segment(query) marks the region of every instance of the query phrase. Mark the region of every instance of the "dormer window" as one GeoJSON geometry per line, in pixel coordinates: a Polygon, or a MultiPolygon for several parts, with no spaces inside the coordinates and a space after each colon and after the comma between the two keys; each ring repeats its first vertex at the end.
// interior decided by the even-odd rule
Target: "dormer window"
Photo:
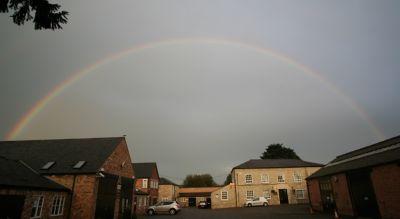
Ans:
{"type": "Polygon", "coordinates": [[[51,161],[47,162],[44,166],[41,167],[42,170],[47,170],[51,168],[55,163],[55,161],[51,161]]]}
{"type": "Polygon", "coordinates": [[[86,163],[86,161],[79,161],[72,167],[75,169],[79,169],[83,167],[86,163]]]}

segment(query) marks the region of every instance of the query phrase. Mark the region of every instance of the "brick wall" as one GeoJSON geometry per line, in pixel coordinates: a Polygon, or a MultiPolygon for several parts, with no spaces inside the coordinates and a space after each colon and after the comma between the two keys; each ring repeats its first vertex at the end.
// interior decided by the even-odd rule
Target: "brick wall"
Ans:
{"type": "Polygon", "coordinates": [[[74,190],[72,199],[71,214],[72,218],[80,219],[80,218],[84,219],[89,218],[94,218],[95,208],[96,203],[97,193],[98,180],[95,175],[52,175],[46,177],[72,190],[74,190]],[[74,180],[75,180],[75,185],[73,189],[74,180]]]}
{"type": "Polygon", "coordinates": [[[338,174],[331,177],[331,182],[337,209],[339,214],[344,215],[354,215],[351,198],[349,191],[347,179],[345,172],[341,174],[338,174]]]}
{"type": "Polygon", "coordinates": [[[129,178],[133,178],[134,174],[132,166],[132,162],[128,148],[125,140],[119,144],[113,152],[107,159],[102,166],[104,169],[106,173],[122,176],[129,178]]]}
{"type": "MultiPolygon", "coordinates": [[[[104,172],[115,175],[122,176],[128,178],[133,179],[134,173],[132,166],[132,162],[128,148],[125,140],[123,140],[116,148],[113,152],[107,159],[101,167],[104,168],[104,172]]],[[[120,202],[121,190],[117,190],[116,199],[115,198],[114,219],[119,218],[120,202]]],[[[134,195],[132,193],[132,214],[134,210],[133,205],[134,195]]],[[[120,184],[121,180],[120,178],[117,184],[120,184]]]]}
{"type": "Polygon", "coordinates": [[[318,179],[312,179],[307,181],[309,196],[310,204],[313,209],[314,210],[319,211],[323,211],[323,205],[322,203],[320,190],[319,181],[318,179]]]}
{"type": "Polygon", "coordinates": [[[0,189],[0,195],[25,195],[25,201],[22,214],[21,215],[21,219],[30,219],[33,204],[37,196],[41,195],[44,199],[41,217],[43,219],[51,218],[52,219],[67,219],[69,210],[70,198],[70,194],[66,192],[58,191],[39,191],[33,190],[17,189],[19,190],[11,189],[0,189]],[[52,205],[53,199],[55,195],[61,195],[65,197],[64,209],[62,215],[58,216],[50,216],[51,212],[52,205]]]}
{"type": "Polygon", "coordinates": [[[397,164],[390,164],[373,168],[371,175],[372,182],[374,187],[376,197],[379,207],[382,218],[389,219],[400,218],[400,166],[397,164]]]}

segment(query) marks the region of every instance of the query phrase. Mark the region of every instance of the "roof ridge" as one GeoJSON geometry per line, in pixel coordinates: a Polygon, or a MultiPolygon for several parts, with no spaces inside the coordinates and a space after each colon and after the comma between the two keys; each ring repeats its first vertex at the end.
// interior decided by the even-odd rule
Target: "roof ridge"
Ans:
{"type": "Polygon", "coordinates": [[[126,137],[124,136],[115,136],[113,137],[93,137],[87,138],[83,137],[71,138],[57,138],[51,139],[53,138],[41,139],[31,139],[13,140],[8,140],[0,141],[1,142],[20,142],[37,141],[50,141],[67,140],[82,140],[99,139],[116,139],[120,138],[122,139],[126,137]]]}

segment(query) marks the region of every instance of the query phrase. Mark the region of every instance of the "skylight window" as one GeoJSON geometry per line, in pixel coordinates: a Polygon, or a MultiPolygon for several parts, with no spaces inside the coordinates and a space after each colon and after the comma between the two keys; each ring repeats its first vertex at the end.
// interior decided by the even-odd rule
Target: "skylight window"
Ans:
{"type": "Polygon", "coordinates": [[[72,167],[75,169],[79,169],[83,167],[85,165],[86,161],[79,161],[72,167]]]}
{"type": "Polygon", "coordinates": [[[41,167],[42,170],[47,170],[51,168],[55,163],[55,161],[51,161],[47,162],[44,166],[41,167]]]}

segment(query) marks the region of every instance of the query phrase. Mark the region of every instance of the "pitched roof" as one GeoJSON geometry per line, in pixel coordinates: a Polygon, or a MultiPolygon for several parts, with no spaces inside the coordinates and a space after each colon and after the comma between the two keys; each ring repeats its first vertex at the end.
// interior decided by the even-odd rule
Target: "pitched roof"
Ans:
{"type": "Polygon", "coordinates": [[[160,180],[159,185],[172,185],[179,186],[177,184],[171,181],[170,180],[163,177],[161,177],[160,180]]]}
{"type": "Polygon", "coordinates": [[[297,159],[252,159],[250,160],[245,162],[233,168],[234,169],[250,169],[271,168],[280,168],[299,167],[319,167],[323,166],[322,164],[305,161],[297,159]]]}
{"type": "Polygon", "coordinates": [[[96,173],[106,160],[120,143],[122,141],[124,141],[124,137],[112,137],[110,138],[97,138],[75,139],[36,140],[12,141],[0,141],[0,154],[11,159],[20,160],[26,163],[36,171],[42,174],[71,174],[96,173]],[[48,169],[41,169],[47,162],[56,162],[48,169]],[[81,168],[72,168],[80,161],[86,161],[81,168]]]}
{"type": "Polygon", "coordinates": [[[40,175],[40,174],[36,172],[23,162],[17,160],[13,160],[0,156],[0,186],[11,187],[18,187],[35,189],[46,190],[60,190],[69,191],[69,189],[40,175]]]}
{"type": "Polygon", "coordinates": [[[396,136],[396,137],[365,147],[358,149],[342,155],[337,156],[337,157],[325,166],[308,177],[308,179],[325,176],[357,169],[369,167],[392,162],[396,162],[400,161],[400,136],[396,136]]]}
{"type": "Polygon", "coordinates": [[[156,170],[158,175],[157,164],[154,162],[148,162],[146,163],[132,163],[133,169],[134,169],[135,177],[138,178],[151,178],[154,167],[156,170]]]}
{"type": "Polygon", "coordinates": [[[184,197],[191,196],[209,196],[212,192],[217,190],[222,187],[189,187],[187,188],[179,188],[177,191],[180,196],[186,196],[184,197]]]}

